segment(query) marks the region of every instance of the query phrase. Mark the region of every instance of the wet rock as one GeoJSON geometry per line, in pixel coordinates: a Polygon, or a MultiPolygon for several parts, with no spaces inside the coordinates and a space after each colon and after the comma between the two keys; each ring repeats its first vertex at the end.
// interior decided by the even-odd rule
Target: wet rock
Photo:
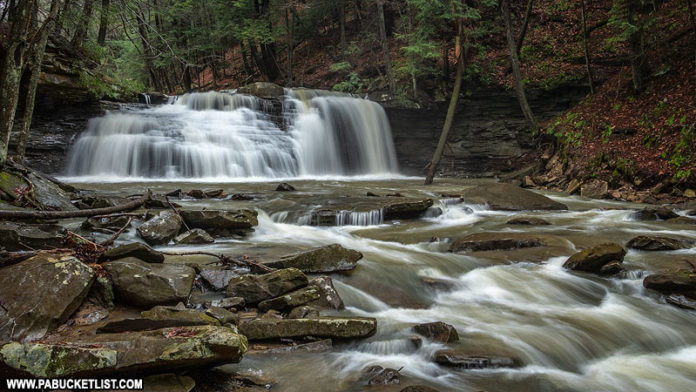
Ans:
{"type": "Polygon", "coordinates": [[[439,392],[439,391],[433,388],[427,386],[419,385],[415,385],[413,386],[409,386],[405,388],[404,388],[399,392],[439,392]]]}
{"type": "Polygon", "coordinates": [[[568,269],[580,271],[599,273],[602,267],[611,262],[615,261],[621,263],[627,251],[621,245],[613,243],[606,243],[584,250],[573,255],[564,263],[563,267],[568,269]]]}
{"type": "Polygon", "coordinates": [[[476,233],[458,239],[453,242],[448,250],[452,252],[491,251],[494,250],[509,250],[544,246],[545,242],[541,238],[536,236],[517,233],[476,233]]]}
{"type": "Polygon", "coordinates": [[[444,343],[449,343],[459,341],[459,336],[454,326],[439,321],[437,322],[425,323],[416,325],[412,327],[413,331],[432,340],[444,343]]]}
{"type": "Polygon", "coordinates": [[[398,370],[389,368],[384,368],[375,374],[368,380],[367,384],[371,386],[374,385],[388,385],[399,384],[401,380],[401,376],[398,370]]]}
{"type": "Polygon", "coordinates": [[[235,333],[232,328],[211,326],[193,326],[162,329],[150,331],[130,332],[111,334],[81,335],[72,340],[56,345],[36,343],[23,344],[15,342],[6,344],[0,348],[1,359],[11,368],[24,371],[36,377],[50,377],[72,376],[77,377],[88,374],[92,376],[119,375],[137,370],[140,374],[157,373],[185,368],[211,366],[240,361],[247,348],[246,338],[235,333]]]}
{"type": "Polygon", "coordinates": [[[166,244],[176,236],[181,229],[183,223],[181,217],[172,211],[161,211],[156,217],[155,217],[140,225],[137,229],[138,234],[150,245],[157,245],[166,244]]]}
{"type": "Polygon", "coordinates": [[[333,286],[333,282],[331,278],[327,276],[320,276],[309,281],[309,286],[316,288],[320,295],[320,298],[309,303],[309,304],[319,308],[339,310],[344,309],[344,304],[340,296],[333,286]]]}
{"type": "Polygon", "coordinates": [[[240,322],[239,331],[250,340],[258,340],[288,338],[297,338],[310,336],[317,337],[346,339],[368,337],[375,333],[377,324],[375,318],[353,317],[322,317],[309,319],[285,319],[277,320],[259,319],[240,322]]]}
{"type": "Polygon", "coordinates": [[[72,204],[70,195],[57,184],[48,178],[41,175],[35,172],[31,172],[25,176],[32,183],[34,190],[34,199],[46,210],[59,210],[68,211],[77,210],[77,208],[72,204]]]}
{"type": "Polygon", "coordinates": [[[647,276],[643,281],[643,287],[654,290],[666,295],[683,295],[691,299],[696,299],[696,271],[688,269],[682,269],[680,268],[647,276]]]}
{"type": "Polygon", "coordinates": [[[190,392],[196,385],[196,384],[193,378],[186,376],[170,373],[168,374],[162,374],[150,376],[143,378],[143,390],[147,392],[190,392]]]}
{"type": "Polygon", "coordinates": [[[235,313],[220,307],[211,307],[205,310],[205,314],[219,321],[222,325],[229,324],[235,324],[235,325],[239,323],[239,316],[235,313]]]}
{"type": "Polygon", "coordinates": [[[284,89],[279,85],[267,82],[257,82],[242,86],[237,89],[237,93],[240,94],[252,95],[261,98],[269,99],[274,98],[281,98],[284,94],[284,89]]]}
{"type": "Polygon", "coordinates": [[[668,220],[680,216],[673,211],[667,208],[663,207],[658,208],[646,208],[642,210],[637,211],[632,214],[632,218],[636,220],[645,221],[668,220]]]}
{"type": "Polygon", "coordinates": [[[287,183],[280,183],[276,188],[275,190],[278,191],[286,192],[295,191],[296,189],[291,185],[287,183]]]}
{"type": "Polygon", "coordinates": [[[149,310],[141,312],[142,318],[152,320],[171,320],[175,322],[182,321],[187,322],[189,326],[192,323],[197,323],[194,325],[215,325],[219,326],[220,322],[215,318],[200,311],[193,309],[188,309],[184,307],[164,306],[156,306],[149,310]]]}
{"type": "Polygon", "coordinates": [[[137,243],[132,243],[115,247],[106,251],[102,257],[105,260],[113,260],[131,257],[133,257],[149,263],[163,263],[165,256],[160,252],[155,250],[144,244],[135,242],[137,243]]]}
{"type": "Polygon", "coordinates": [[[198,228],[195,228],[178,235],[174,238],[174,242],[178,244],[207,244],[212,243],[215,241],[213,237],[209,235],[206,231],[198,228]]]}
{"type": "Polygon", "coordinates": [[[319,310],[311,306],[299,306],[292,309],[288,314],[288,318],[294,319],[317,318],[321,316],[319,310]]]}
{"type": "Polygon", "coordinates": [[[97,329],[96,333],[115,333],[154,330],[167,328],[204,325],[206,324],[195,320],[191,321],[171,319],[156,320],[141,318],[128,318],[122,320],[112,321],[108,322],[97,329]]]}
{"type": "Polygon", "coordinates": [[[240,275],[235,271],[231,270],[215,269],[205,269],[200,272],[201,278],[214,289],[220,291],[226,289],[228,285],[230,280],[234,277],[240,275]]]}
{"type": "Polygon", "coordinates": [[[613,261],[606,264],[600,268],[599,273],[601,275],[607,276],[614,275],[615,275],[624,271],[625,270],[621,262],[617,261],[613,261]]]}
{"type": "Polygon", "coordinates": [[[370,191],[368,191],[367,193],[366,191],[366,196],[371,197],[380,197],[379,195],[374,193],[370,191]]]}
{"type": "Polygon", "coordinates": [[[0,247],[4,247],[8,251],[14,251],[40,249],[61,248],[63,244],[63,240],[65,232],[65,228],[57,225],[45,224],[28,224],[6,221],[0,223],[0,247]]]}
{"type": "Polygon", "coordinates": [[[265,264],[273,268],[296,268],[306,273],[320,273],[353,270],[356,267],[357,263],[363,256],[360,252],[345,248],[338,244],[333,244],[315,248],[306,251],[300,252],[284,256],[279,259],[265,264]]]}
{"type": "Polygon", "coordinates": [[[673,218],[668,219],[667,222],[675,224],[687,224],[692,225],[696,224],[696,219],[680,216],[679,217],[673,218]]]}
{"type": "Polygon", "coordinates": [[[491,184],[479,185],[463,190],[462,197],[466,202],[474,204],[485,204],[494,210],[516,211],[529,210],[567,210],[567,206],[542,195],[510,184],[499,183],[497,184],[491,184]]]}
{"type": "Polygon", "coordinates": [[[657,236],[638,236],[629,241],[626,246],[629,248],[650,251],[661,251],[682,249],[690,247],[688,241],[681,240],[667,237],[657,236]]]}
{"type": "Polygon", "coordinates": [[[696,209],[692,209],[694,210],[691,210],[687,212],[686,213],[687,216],[696,216],[696,209]]]}
{"type": "Polygon", "coordinates": [[[215,198],[224,197],[225,195],[225,193],[223,189],[216,189],[212,190],[207,190],[204,192],[206,197],[211,198],[215,198]]]}
{"type": "Polygon", "coordinates": [[[150,209],[169,209],[173,207],[179,208],[181,207],[179,204],[168,201],[166,197],[162,195],[151,195],[145,202],[144,207],[150,209]]]}
{"type": "Polygon", "coordinates": [[[103,217],[99,218],[91,217],[86,220],[81,224],[81,229],[89,231],[95,231],[111,233],[115,232],[127,225],[130,226],[129,217],[125,216],[117,216],[115,217],[103,217]]]}
{"type": "Polygon", "coordinates": [[[305,286],[308,284],[308,279],[300,270],[293,268],[288,268],[261,275],[252,275],[250,274],[233,277],[230,281],[227,288],[227,297],[240,297],[244,298],[247,304],[254,304],[267,299],[276,297],[280,295],[305,286]]]}
{"type": "Polygon", "coordinates": [[[437,351],[434,356],[434,361],[443,366],[457,367],[469,369],[500,368],[509,368],[518,367],[519,365],[518,361],[510,357],[498,356],[487,356],[473,355],[455,350],[448,349],[437,351]]]}
{"type": "Polygon", "coordinates": [[[600,199],[605,198],[608,193],[608,182],[601,180],[591,180],[581,186],[580,191],[581,196],[589,198],[600,199]]]}
{"type": "Polygon", "coordinates": [[[257,353],[260,354],[275,354],[298,353],[308,353],[327,352],[332,350],[333,348],[331,339],[324,339],[315,342],[286,346],[278,347],[265,350],[257,353]]]}
{"type": "Polygon", "coordinates": [[[245,201],[254,200],[254,196],[246,194],[241,193],[237,193],[230,196],[230,200],[245,201]]]}
{"type": "Polygon", "coordinates": [[[185,265],[169,264],[150,264],[135,258],[130,257],[101,264],[111,276],[118,301],[130,304],[135,306],[148,308],[159,305],[173,305],[179,302],[186,301],[191,291],[195,273],[194,269],[185,265]]]}
{"type": "Polygon", "coordinates": [[[514,218],[509,220],[505,223],[515,225],[550,225],[550,223],[544,219],[532,217],[517,217],[519,218],[514,218]]]}
{"type": "Polygon", "coordinates": [[[321,298],[319,291],[315,287],[309,286],[282,295],[278,297],[259,302],[258,307],[259,311],[264,312],[271,309],[283,311],[315,301],[321,298]]]}
{"type": "Polygon", "coordinates": [[[227,297],[222,299],[214,300],[211,302],[210,306],[216,307],[220,307],[226,309],[243,309],[245,305],[245,300],[241,297],[227,297]]]}
{"type": "Polygon", "coordinates": [[[422,215],[433,205],[433,199],[425,199],[423,200],[399,202],[386,205],[383,209],[384,219],[407,219],[420,217],[422,215]]]}
{"type": "Polygon", "coordinates": [[[218,210],[182,210],[181,215],[189,228],[199,228],[204,230],[210,234],[217,236],[231,236],[235,234],[242,234],[247,231],[258,225],[257,212],[249,210],[228,211],[218,210]]]}
{"type": "Polygon", "coordinates": [[[397,192],[390,192],[392,193],[388,193],[384,196],[391,197],[404,197],[401,193],[397,192]]]}
{"type": "Polygon", "coordinates": [[[678,307],[684,309],[692,310],[696,310],[696,299],[692,299],[688,298],[683,295],[670,295],[665,298],[666,302],[670,304],[678,307]]]}
{"type": "Polygon", "coordinates": [[[206,195],[204,191],[199,189],[193,189],[186,193],[187,196],[197,199],[202,199],[206,198],[206,195]]]}
{"type": "Polygon", "coordinates": [[[449,291],[455,286],[455,282],[443,279],[438,278],[426,277],[421,277],[420,279],[423,284],[429,288],[434,290],[441,291],[449,291]]]}
{"type": "Polygon", "coordinates": [[[25,340],[40,339],[48,332],[66,321],[78,308],[89,291],[95,276],[94,271],[75,257],[46,254],[40,254],[17,264],[0,269],[0,336],[0,340],[25,340]]]}

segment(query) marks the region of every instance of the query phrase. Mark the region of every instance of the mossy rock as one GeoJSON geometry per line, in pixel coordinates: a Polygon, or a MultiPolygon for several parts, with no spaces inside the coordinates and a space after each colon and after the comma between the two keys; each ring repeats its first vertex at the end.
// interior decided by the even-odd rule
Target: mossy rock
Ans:
{"type": "Polygon", "coordinates": [[[195,323],[199,325],[210,325],[221,326],[220,322],[215,318],[195,309],[181,309],[177,307],[165,306],[157,306],[149,310],[141,312],[141,316],[146,319],[159,321],[160,320],[185,321],[187,326],[195,323]]]}
{"type": "Polygon", "coordinates": [[[604,243],[584,250],[573,255],[564,263],[563,267],[568,269],[595,273],[599,273],[604,266],[612,262],[622,262],[627,251],[621,245],[613,243],[604,243]]]}

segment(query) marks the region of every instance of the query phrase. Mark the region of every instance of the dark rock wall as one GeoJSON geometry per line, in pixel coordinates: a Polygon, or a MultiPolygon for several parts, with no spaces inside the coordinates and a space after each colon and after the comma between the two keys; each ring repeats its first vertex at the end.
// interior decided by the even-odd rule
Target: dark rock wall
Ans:
{"type": "MultiPolygon", "coordinates": [[[[514,92],[497,89],[479,89],[461,98],[440,167],[440,175],[459,176],[489,176],[502,171],[515,169],[519,157],[533,150],[531,134],[526,125],[514,92]]],[[[441,103],[437,108],[423,109],[385,108],[391,124],[399,164],[402,172],[413,175],[423,175],[425,166],[430,162],[438,141],[446,115],[447,103],[441,103]]],[[[539,121],[543,121],[554,117],[579,102],[588,92],[582,85],[549,91],[529,91],[530,104],[539,121]]]]}

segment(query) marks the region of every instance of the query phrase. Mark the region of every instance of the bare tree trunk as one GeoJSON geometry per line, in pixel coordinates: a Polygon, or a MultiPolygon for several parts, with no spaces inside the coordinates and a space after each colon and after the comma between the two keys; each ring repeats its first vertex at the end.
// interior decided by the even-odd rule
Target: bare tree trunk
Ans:
{"type": "Polygon", "coordinates": [[[108,12],[110,0],[102,0],[101,4],[100,17],[100,22],[98,36],[98,43],[100,46],[104,46],[105,42],[108,25],[108,12]]]}
{"type": "Polygon", "coordinates": [[[385,19],[384,14],[384,0],[378,0],[377,3],[378,17],[379,33],[379,37],[381,42],[386,70],[387,80],[389,86],[390,94],[393,96],[396,90],[389,49],[386,33],[385,19]]]}
{"type": "Polygon", "coordinates": [[[74,47],[82,46],[87,36],[87,33],[93,9],[94,0],[84,0],[84,8],[72,39],[71,44],[74,47]]]}
{"type": "Polygon", "coordinates": [[[36,5],[36,0],[19,0],[12,4],[4,4],[10,7],[8,11],[10,23],[8,35],[4,42],[0,42],[0,51],[3,55],[0,65],[0,108],[0,167],[6,163],[10,136],[13,127],[18,100],[22,69],[24,65],[24,55],[27,48],[27,42],[29,29],[36,5]]]}
{"type": "Polygon", "coordinates": [[[642,22],[639,20],[639,16],[634,18],[635,11],[634,6],[635,5],[634,0],[625,0],[626,14],[626,22],[636,27],[629,37],[630,59],[631,64],[634,90],[636,92],[641,92],[645,89],[644,82],[644,78],[646,66],[646,57],[644,43],[644,30],[642,22]]]}
{"type": "Polygon", "coordinates": [[[345,25],[346,25],[345,8],[345,0],[337,1],[339,24],[340,32],[340,43],[341,55],[345,57],[346,46],[347,48],[345,25]]]}
{"type": "MultiPolygon", "coordinates": [[[[441,159],[447,141],[448,135],[451,129],[458,102],[461,89],[461,83],[465,65],[465,57],[464,50],[458,47],[457,51],[459,54],[455,79],[453,90],[442,131],[435,151],[428,169],[428,173],[425,180],[424,184],[428,185],[432,184],[435,175],[441,159]]],[[[462,29],[460,21],[460,35],[462,29]]]]}
{"type": "Polygon", "coordinates": [[[528,27],[529,21],[531,16],[531,12],[533,7],[534,0],[528,0],[523,23],[522,27],[517,43],[517,55],[520,55],[521,51],[528,27]]]}
{"type": "Polygon", "coordinates": [[[594,94],[595,91],[594,86],[594,82],[590,62],[587,27],[586,26],[586,7],[585,0],[581,0],[581,18],[583,33],[583,41],[584,53],[588,82],[591,94],[594,94]]]}
{"type": "Polygon", "coordinates": [[[28,87],[26,92],[24,110],[16,152],[18,164],[22,162],[25,156],[26,149],[30,127],[34,111],[36,91],[41,70],[42,61],[48,39],[49,33],[53,31],[55,20],[59,9],[57,0],[52,0],[49,14],[39,33],[39,39],[31,49],[27,64],[26,71],[30,74],[28,87]]]}
{"type": "MultiPolygon", "coordinates": [[[[692,25],[692,29],[694,34],[694,39],[695,49],[696,47],[696,17],[694,13],[693,7],[692,0],[687,0],[688,7],[689,11],[690,20],[692,25]]],[[[696,60],[696,49],[695,51],[695,62],[696,60]]]]}
{"type": "Polygon", "coordinates": [[[513,36],[511,19],[510,14],[510,0],[503,0],[502,5],[506,28],[506,34],[511,58],[515,89],[522,111],[528,124],[534,131],[538,128],[538,124],[529,104],[525,92],[520,69],[519,59],[517,53],[515,40],[513,36]]]}

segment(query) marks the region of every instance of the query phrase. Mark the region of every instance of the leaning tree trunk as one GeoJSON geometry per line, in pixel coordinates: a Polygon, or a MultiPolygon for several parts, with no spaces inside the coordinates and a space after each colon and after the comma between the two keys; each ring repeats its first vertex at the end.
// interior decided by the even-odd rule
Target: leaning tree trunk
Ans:
{"type": "MultiPolygon", "coordinates": [[[[442,157],[449,133],[451,129],[459,98],[461,87],[461,83],[464,70],[465,55],[463,50],[459,47],[456,48],[459,54],[455,79],[453,90],[442,131],[437,146],[430,164],[424,184],[428,185],[432,184],[433,180],[442,157]]],[[[461,33],[461,23],[459,29],[461,33]]]]}
{"type": "Polygon", "coordinates": [[[538,127],[538,124],[529,104],[525,92],[520,69],[519,58],[517,52],[515,40],[513,36],[511,19],[510,14],[510,0],[503,0],[502,5],[506,28],[506,32],[512,65],[514,81],[514,83],[516,94],[526,121],[532,130],[536,131],[538,127]]]}
{"type": "Polygon", "coordinates": [[[531,16],[534,0],[528,0],[521,32],[520,33],[517,43],[517,52],[518,57],[521,53],[521,51],[528,27],[529,21],[531,16]]]}
{"type": "Polygon", "coordinates": [[[393,96],[396,90],[389,49],[386,32],[385,20],[384,11],[384,0],[378,0],[377,4],[378,16],[379,33],[379,37],[382,47],[388,84],[389,86],[390,94],[393,96]]]}
{"type": "Polygon", "coordinates": [[[588,38],[588,34],[586,24],[586,9],[585,0],[581,0],[581,17],[583,37],[583,45],[585,61],[587,77],[591,95],[595,92],[594,86],[594,82],[591,68],[589,50],[588,38]]]}

